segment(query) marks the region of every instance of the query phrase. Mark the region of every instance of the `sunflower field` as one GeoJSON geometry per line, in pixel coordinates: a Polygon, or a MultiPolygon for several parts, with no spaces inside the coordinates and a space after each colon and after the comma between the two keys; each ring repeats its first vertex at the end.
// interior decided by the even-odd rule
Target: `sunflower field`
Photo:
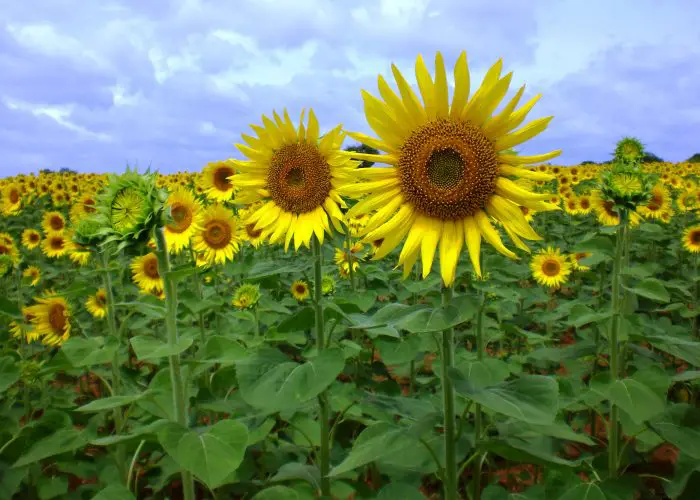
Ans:
{"type": "Polygon", "coordinates": [[[603,500],[696,499],[700,489],[700,354],[697,263],[700,246],[698,164],[642,163],[643,145],[633,137],[619,140],[610,163],[558,167],[550,162],[560,151],[524,157],[514,149],[546,130],[552,117],[524,121],[540,95],[520,105],[524,87],[504,102],[511,80],[499,59],[472,94],[466,54],[454,66],[455,92],[448,93],[447,70],[439,52],[432,75],[420,56],[415,65],[417,92],[393,65],[394,87],[379,75],[377,95],[362,91],[365,115],[374,137],[337,128],[322,132],[313,110],[294,121],[285,110],[265,117],[236,146],[243,158],[211,162],[199,172],[165,175],[128,169],[122,174],[41,173],[0,179],[0,499],[35,499],[458,500],[603,500]],[[378,151],[374,155],[342,149],[348,137],[378,151]]]}

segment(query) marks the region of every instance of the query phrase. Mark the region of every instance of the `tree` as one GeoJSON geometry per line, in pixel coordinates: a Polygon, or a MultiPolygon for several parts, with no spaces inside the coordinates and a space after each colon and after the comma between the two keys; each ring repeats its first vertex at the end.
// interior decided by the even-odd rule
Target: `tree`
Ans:
{"type": "Polygon", "coordinates": [[[581,162],[581,165],[596,164],[596,162],[588,160],[581,162]]]}
{"type": "Polygon", "coordinates": [[[696,153],[686,160],[687,162],[696,163],[700,163],[700,153],[696,153]]]}
{"type": "Polygon", "coordinates": [[[659,157],[653,153],[651,152],[646,152],[642,158],[641,163],[663,162],[664,160],[659,157]]]}
{"type": "MultiPolygon", "coordinates": [[[[364,154],[375,154],[373,155],[380,154],[378,150],[364,144],[355,145],[346,147],[344,151],[351,151],[364,154]]],[[[374,162],[366,160],[363,160],[361,164],[358,168],[368,168],[372,166],[374,162]]]]}

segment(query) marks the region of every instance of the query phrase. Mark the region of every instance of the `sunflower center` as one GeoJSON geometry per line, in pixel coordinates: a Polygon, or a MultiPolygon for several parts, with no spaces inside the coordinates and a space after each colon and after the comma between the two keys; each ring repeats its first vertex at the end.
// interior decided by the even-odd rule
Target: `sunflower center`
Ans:
{"type": "Polygon", "coordinates": [[[255,229],[255,224],[253,223],[245,226],[245,228],[247,235],[251,238],[258,238],[262,233],[262,229],[255,229]]]}
{"type": "Polygon", "coordinates": [[[97,304],[103,307],[106,303],[106,296],[104,292],[97,291],[95,298],[97,304]]]}
{"type": "Polygon", "coordinates": [[[553,277],[558,275],[560,270],[560,265],[558,261],[552,260],[548,260],[543,263],[542,268],[542,272],[547,276],[553,277]]]}
{"type": "Polygon", "coordinates": [[[699,230],[695,230],[690,232],[690,239],[693,244],[696,245],[700,244],[700,232],[699,230]]]}
{"type": "Polygon", "coordinates": [[[651,200],[650,201],[646,207],[650,210],[655,211],[660,209],[663,203],[663,200],[661,195],[654,193],[651,200]]]}
{"type": "Polygon", "coordinates": [[[298,214],[313,211],[324,203],[331,190],[331,171],[327,162],[315,145],[304,142],[285,144],[273,154],[270,164],[267,181],[267,188],[273,201],[285,211],[298,214]]]}
{"type": "Polygon", "coordinates": [[[156,258],[147,258],[143,265],[143,271],[145,275],[152,279],[159,279],[160,277],[158,270],[158,264],[156,258]]]}
{"type": "Polygon", "coordinates": [[[63,219],[57,216],[52,216],[50,222],[50,227],[55,231],[59,231],[63,229],[64,228],[64,224],[63,219]]]}
{"type": "Polygon", "coordinates": [[[29,236],[29,241],[33,243],[36,243],[38,240],[39,242],[39,235],[36,233],[31,233],[29,236]]]}
{"type": "Polygon", "coordinates": [[[209,247],[213,249],[224,249],[230,242],[232,234],[230,226],[224,222],[215,220],[208,223],[205,226],[203,234],[203,238],[207,245],[209,247]]]}
{"type": "Polygon", "coordinates": [[[65,306],[61,304],[53,304],[50,309],[48,315],[48,321],[51,327],[54,332],[62,334],[66,324],[65,306]]]}
{"type": "Polygon", "coordinates": [[[7,246],[3,244],[0,244],[0,255],[6,255],[10,254],[10,248],[7,246]]]}
{"type": "Polygon", "coordinates": [[[614,202],[610,201],[605,201],[603,206],[608,215],[612,217],[617,217],[618,213],[613,209],[614,207],[614,202]]]}
{"type": "Polygon", "coordinates": [[[171,206],[171,216],[175,224],[169,224],[167,227],[169,231],[176,233],[181,233],[188,229],[192,222],[192,212],[189,207],[179,203],[176,203],[171,206]]]}
{"type": "Polygon", "coordinates": [[[496,182],[498,178],[498,165],[496,153],[491,143],[480,129],[467,122],[439,119],[430,122],[419,128],[410,135],[401,147],[398,167],[403,196],[423,215],[444,220],[457,220],[472,215],[484,207],[495,190],[496,182]]]}
{"type": "Polygon", "coordinates": [[[83,206],[86,213],[93,213],[96,211],[95,206],[95,201],[91,199],[88,199],[84,201],[83,206]]]}
{"type": "Polygon", "coordinates": [[[16,190],[14,189],[10,191],[9,196],[10,201],[12,204],[16,204],[19,201],[20,197],[19,192],[16,190]]]}
{"type": "Polygon", "coordinates": [[[228,178],[234,175],[235,171],[230,167],[222,166],[217,168],[213,175],[213,183],[218,190],[223,191],[228,191],[233,189],[233,185],[228,178]]]}
{"type": "Polygon", "coordinates": [[[580,201],[580,205],[583,210],[587,209],[590,207],[590,203],[588,199],[586,198],[582,198],[580,201]]]}
{"type": "Polygon", "coordinates": [[[63,238],[59,237],[55,237],[57,238],[52,238],[50,241],[50,247],[54,250],[62,250],[64,247],[64,242],[63,238]]]}
{"type": "Polygon", "coordinates": [[[296,285],[295,289],[298,294],[302,294],[306,291],[306,287],[303,285],[296,285]]]}

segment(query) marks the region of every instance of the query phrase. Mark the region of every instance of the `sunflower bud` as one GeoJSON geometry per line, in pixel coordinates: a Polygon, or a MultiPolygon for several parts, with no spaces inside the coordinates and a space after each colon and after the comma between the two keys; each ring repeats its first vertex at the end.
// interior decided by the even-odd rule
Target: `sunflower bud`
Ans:
{"type": "Polygon", "coordinates": [[[636,169],[638,169],[640,163],[645,153],[643,145],[638,139],[631,137],[626,137],[617,142],[614,154],[614,162],[618,164],[624,164],[636,169]]]}
{"type": "Polygon", "coordinates": [[[234,293],[234,297],[231,304],[239,309],[248,309],[256,306],[261,296],[258,285],[250,284],[244,284],[239,286],[234,293]]]}
{"type": "Polygon", "coordinates": [[[323,295],[332,295],[335,291],[336,283],[334,279],[331,275],[327,274],[323,276],[321,286],[323,295]]]}
{"type": "Polygon", "coordinates": [[[74,227],[73,240],[77,245],[88,248],[96,248],[104,239],[103,229],[105,226],[105,219],[96,216],[81,219],[74,227]]]}

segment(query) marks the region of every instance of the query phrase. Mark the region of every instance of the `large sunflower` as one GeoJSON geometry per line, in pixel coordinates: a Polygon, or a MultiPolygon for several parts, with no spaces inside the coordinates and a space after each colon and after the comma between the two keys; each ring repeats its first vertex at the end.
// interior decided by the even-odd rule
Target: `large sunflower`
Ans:
{"type": "Polygon", "coordinates": [[[563,254],[562,255],[559,249],[549,247],[540,251],[531,259],[530,267],[534,278],[539,284],[553,288],[557,288],[566,281],[571,272],[572,265],[563,254]]]}
{"type": "Polygon", "coordinates": [[[195,251],[201,253],[202,257],[198,263],[223,263],[228,260],[232,260],[234,255],[238,252],[240,245],[240,240],[237,228],[237,219],[232,211],[220,205],[212,205],[202,212],[200,224],[192,236],[192,243],[195,251]]]}
{"type": "Polygon", "coordinates": [[[62,233],[66,226],[66,222],[65,218],[61,212],[55,211],[50,211],[45,213],[42,219],[42,227],[46,235],[58,233],[62,233]]]}
{"type": "Polygon", "coordinates": [[[236,181],[242,190],[236,201],[248,205],[262,200],[264,204],[243,223],[255,224],[254,229],[261,229],[272,244],[285,239],[285,252],[293,239],[296,250],[303,244],[308,247],[314,233],[321,243],[324,237],[324,232],[331,233],[329,219],[337,231],[341,232],[343,215],[340,208],[346,208],[337,188],[349,180],[349,174],[359,163],[341,154],[340,149],[344,136],[339,125],[319,139],[319,125],[313,110],[309,112],[308,125],[304,126],[304,112],[302,111],[299,127],[295,127],[285,109],[283,119],[273,111],[274,121],[263,115],[264,127],[252,126],[258,137],[241,136],[248,145],[235,145],[250,160],[233,162],[240,172],[236,181]]]}
{"type": "Polygon", "coordinates": [[[480,88],[470,97],[467,59],[464,51],[454,66],[455,91],[450,104],[445,68],[441,54],[436,54],[434,82],[420,55],[416,64],[416,76],[424,104],[418,98],[397,68],[391,65],[401,96],[395,93],[380,75],[379,84],[380,100],[363,91],[367,121],[379,139],[356,133],[348,134],[358,141],[388,154],[372,155],[347,152],[353,158],[389,164],[390,168],[362,168],[354,173],[365,182],[341,188],[340,193],[356,197],[367,196],[351,208],[347,215],[351,217],[377,210],[364,229],[364,241],[385,239],[373,258],[383,258],[406,238],[399,259],[407,276],[420,255],[424,278],[430,273],[436,251],[439,245],[441,275],[446,286],[453,284],[457,262],[465,242],[476,273],[480,275],[480,246],[482,237],[505,256],[517,258],[505,245],[488,217],[498,220],[514,235],[531,240],[540,239],[524,218],[519,206],[541,211],[558,209],[547,202],[550,193],[533,193],[515,183],[509,176],[534,180],[551,180],[552,175],[521,167],[556,157],[560,151],[534,156],[522,156],[506,151],[545,130],[552,117],[538,119],[516,130],[540,96],[536,96],[520,108],[515,110],[524,92],[524,85],[498,114],[491,116],[507,92],[512,73],[501,77],[501,59],[489,69],[480,88]]]}
{"type": "Polygon", "coordinates": [[[168,197],[166,204],[166,208],[170,210],[170,215],[171,221],[165,226],[164,231],[167,244],[171,252],[178,253],[190,244],[190,239],[197,227],[201,207],[190,190],[179,188],[171,193],[168,197]]]}
{"type": "Polygon", "coordinates": [[[208,163],[203,170],[200,178],[201,186],[205,195],[212,200],[219,202],[224,202],[232,199],[235,192],[234,184],[230,178],[235,174],[235,170],[230,160],[208,163]]]}
{"type": "Polygon", "coordinates": [[[157,255],[152,252],[143,256],[135,258],[131,264],[132,276],[133,280],[141,290],[163,289],[163,280],[159,272],[157,255]]]}
{"type": "Polygon", "coordinates": [[[25,229],[22,234],[21,240],[23,245],[29,250],[35,249],[40,245],[41,241],[41,235],[38,230],[32,229],[25,229]]]}
{"type": "Polygon", "coordinates": [[[25,315],[30,315],[35,335],[41,338],[42,343],[53,346],[59,346],[70,337],[71,328],[70,319],[70,307],[65,299],[54,294],[49,294],[45,297],[36,299],[37,304],[26,308],[25,315]]]}

